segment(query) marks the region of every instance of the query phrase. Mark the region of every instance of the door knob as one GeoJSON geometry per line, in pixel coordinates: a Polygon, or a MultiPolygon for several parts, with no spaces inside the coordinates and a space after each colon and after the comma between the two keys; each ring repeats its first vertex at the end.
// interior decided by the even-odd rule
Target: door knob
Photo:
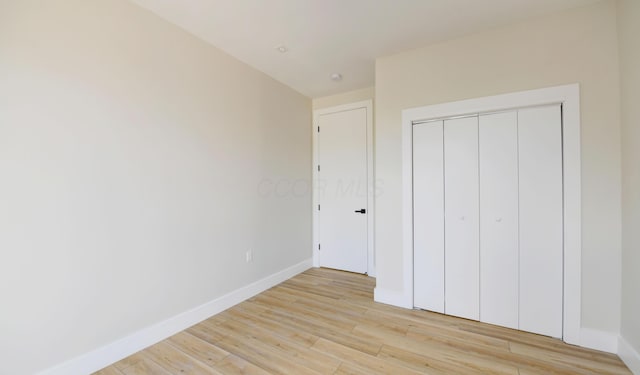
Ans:
{"type": "Polygon", "coordinates": [[[365,209],[362,209],[354,211],[355,213],[366,214],[366,210],[365,209]]]}

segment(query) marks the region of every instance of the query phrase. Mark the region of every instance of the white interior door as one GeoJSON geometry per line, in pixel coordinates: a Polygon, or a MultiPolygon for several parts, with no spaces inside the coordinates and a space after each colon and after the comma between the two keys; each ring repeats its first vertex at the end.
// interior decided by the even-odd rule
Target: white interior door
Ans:
{"type": "Polygon", "coordinates": [[[451,315],[477,320],[479,319],[479,228],[478,121],[477,116],[459,119],[445,120],[444,126],[445,232],[445,313],[451,315]]]}
{"type": "Polygon", "coordinates": [[[556,105],[520,110],[518,114],[519,173],[520,196],[519,200],[520,244],[520,292],[519,311],[520,329],[554,337],[562,338],[563,300],[563,209],[562,138],[561,107],[556,105]]]}
{"type": "Polygon", "coordinates": [[[335,113],[320,115],[318,121],[320,129],[318,136],[318,159],[320,168],[318,174],[318,193],[319,211],[318,220],[320,248],[319,253],[319,266],[361,273],[367,273],[367,217],[368,213],[367,200],[368,196],[367,171],[367,113],[364,107],[335,113]]]}
{"type": "Polygon", "coordinates": [[[480,180],[480,321],[516,329],[518,328],[519,259],[518,238],[518,144],[517,111],[482,116],[479,119],[479,158],[480,180]]]}
{"type": "Polygon", "coordinates": [[[445,259],[444,224],[444,179],[443,120],[413,126],[413,149],[414,228],[414,305],[420,308],[441,313],[445,312],[444,300],[445,288],[444,271],[445,259]]]}

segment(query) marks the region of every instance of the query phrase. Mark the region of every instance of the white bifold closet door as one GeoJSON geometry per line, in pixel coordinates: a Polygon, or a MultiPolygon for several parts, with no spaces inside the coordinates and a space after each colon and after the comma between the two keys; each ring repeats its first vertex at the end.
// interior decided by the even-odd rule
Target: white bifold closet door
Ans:
{"type": "Polygon", "coordinates": [[[419,308],[555,337],[562,337],[563,289],[563,236],[562,138],[561,105],[553,105],[478,116],[431,122],[414,126],[414,305],[419,308]]]}
{"type": "Polygon", "coordinates": [[[444,186],[443,121],[437,121],[414,126],[413,130],[414,150],[414,172],[413,176],[414,190],[421,193],[414,195],[414,248],[420,250],[414,252],[414,268],[420,272],[414,272],[414,285],[421,285],[421,292],[415,294],[414,305],[427,310],[441,313],[445,313],[444,267],[445,263],[444,254],[444,186]]]}
{"type": "Polygon", "coordinates": [[[479,319],[479,211],[478,186],[479,182],[478,167],[478,117],[468,117],[459,119],[448,120],[444,121],[444,202],[445,238],[445,314],[476,320],[479,319]]]}
{"type": "Polygon", "coordinates": [[[519,269],[518,198],[518,142],[517,111],[482,116],[479,119],[479,159],[480,181],[480,320],[489,323],[518,329],[519,269]]]}
{"type": "Polygon", "coordinates": [[[518,110],[519,185],[519,229],[520,261],[519,304],[519,329],[555,337],[562,338],[563,300],[563,215],[562,146],[561,106],[552,106],[518,110]]]}

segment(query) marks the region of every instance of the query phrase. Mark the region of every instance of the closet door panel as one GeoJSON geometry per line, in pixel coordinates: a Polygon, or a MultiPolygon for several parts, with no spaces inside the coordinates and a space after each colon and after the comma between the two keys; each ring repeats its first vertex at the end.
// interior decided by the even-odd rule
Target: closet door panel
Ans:
{"type": "Polygon", "coordinates": [[[522,110],[518,111],[518,117],[520,209],[519,217],[520,225],[520,274],[519,329],[555,337],[562,337],[563,275],[563,214],[561,112],[560,106],[550,106],[522,110]]]}
{"type": "Polygon", "coordinates": [[[414,305],[420,308],[444,314],[444,183],[443,136],[443,121],[429,123],[413,126],[413,159],[414,211],[414,305]]]}
{"type": "Polygon", "coordinates": [[[475,320],[479,319],[479,237],[478,146],[478,117],[472,117],[444,121],[445,207],[445,313],[452,315],[475,320]]]}
{"type": "Polygon", "coordinates": [[[518,326],[518,157],[517,111],[479,116],[479,160],[480,182],[480,321],[516,329],[518,326]]]}

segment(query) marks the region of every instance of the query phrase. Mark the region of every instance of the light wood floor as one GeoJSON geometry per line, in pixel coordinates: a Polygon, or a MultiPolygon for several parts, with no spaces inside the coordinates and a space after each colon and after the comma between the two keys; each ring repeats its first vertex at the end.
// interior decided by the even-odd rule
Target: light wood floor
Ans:
{"type": "Polygon", "coordinates": [[[359,275],[324,269],[311,269],[267,291],[97,373],[101,375],[172,374],[455,374],[631,374],[617,356],[567,345],[558,340],[427,312],[407,310],[373,302],[374,279],[359,275]]]}

